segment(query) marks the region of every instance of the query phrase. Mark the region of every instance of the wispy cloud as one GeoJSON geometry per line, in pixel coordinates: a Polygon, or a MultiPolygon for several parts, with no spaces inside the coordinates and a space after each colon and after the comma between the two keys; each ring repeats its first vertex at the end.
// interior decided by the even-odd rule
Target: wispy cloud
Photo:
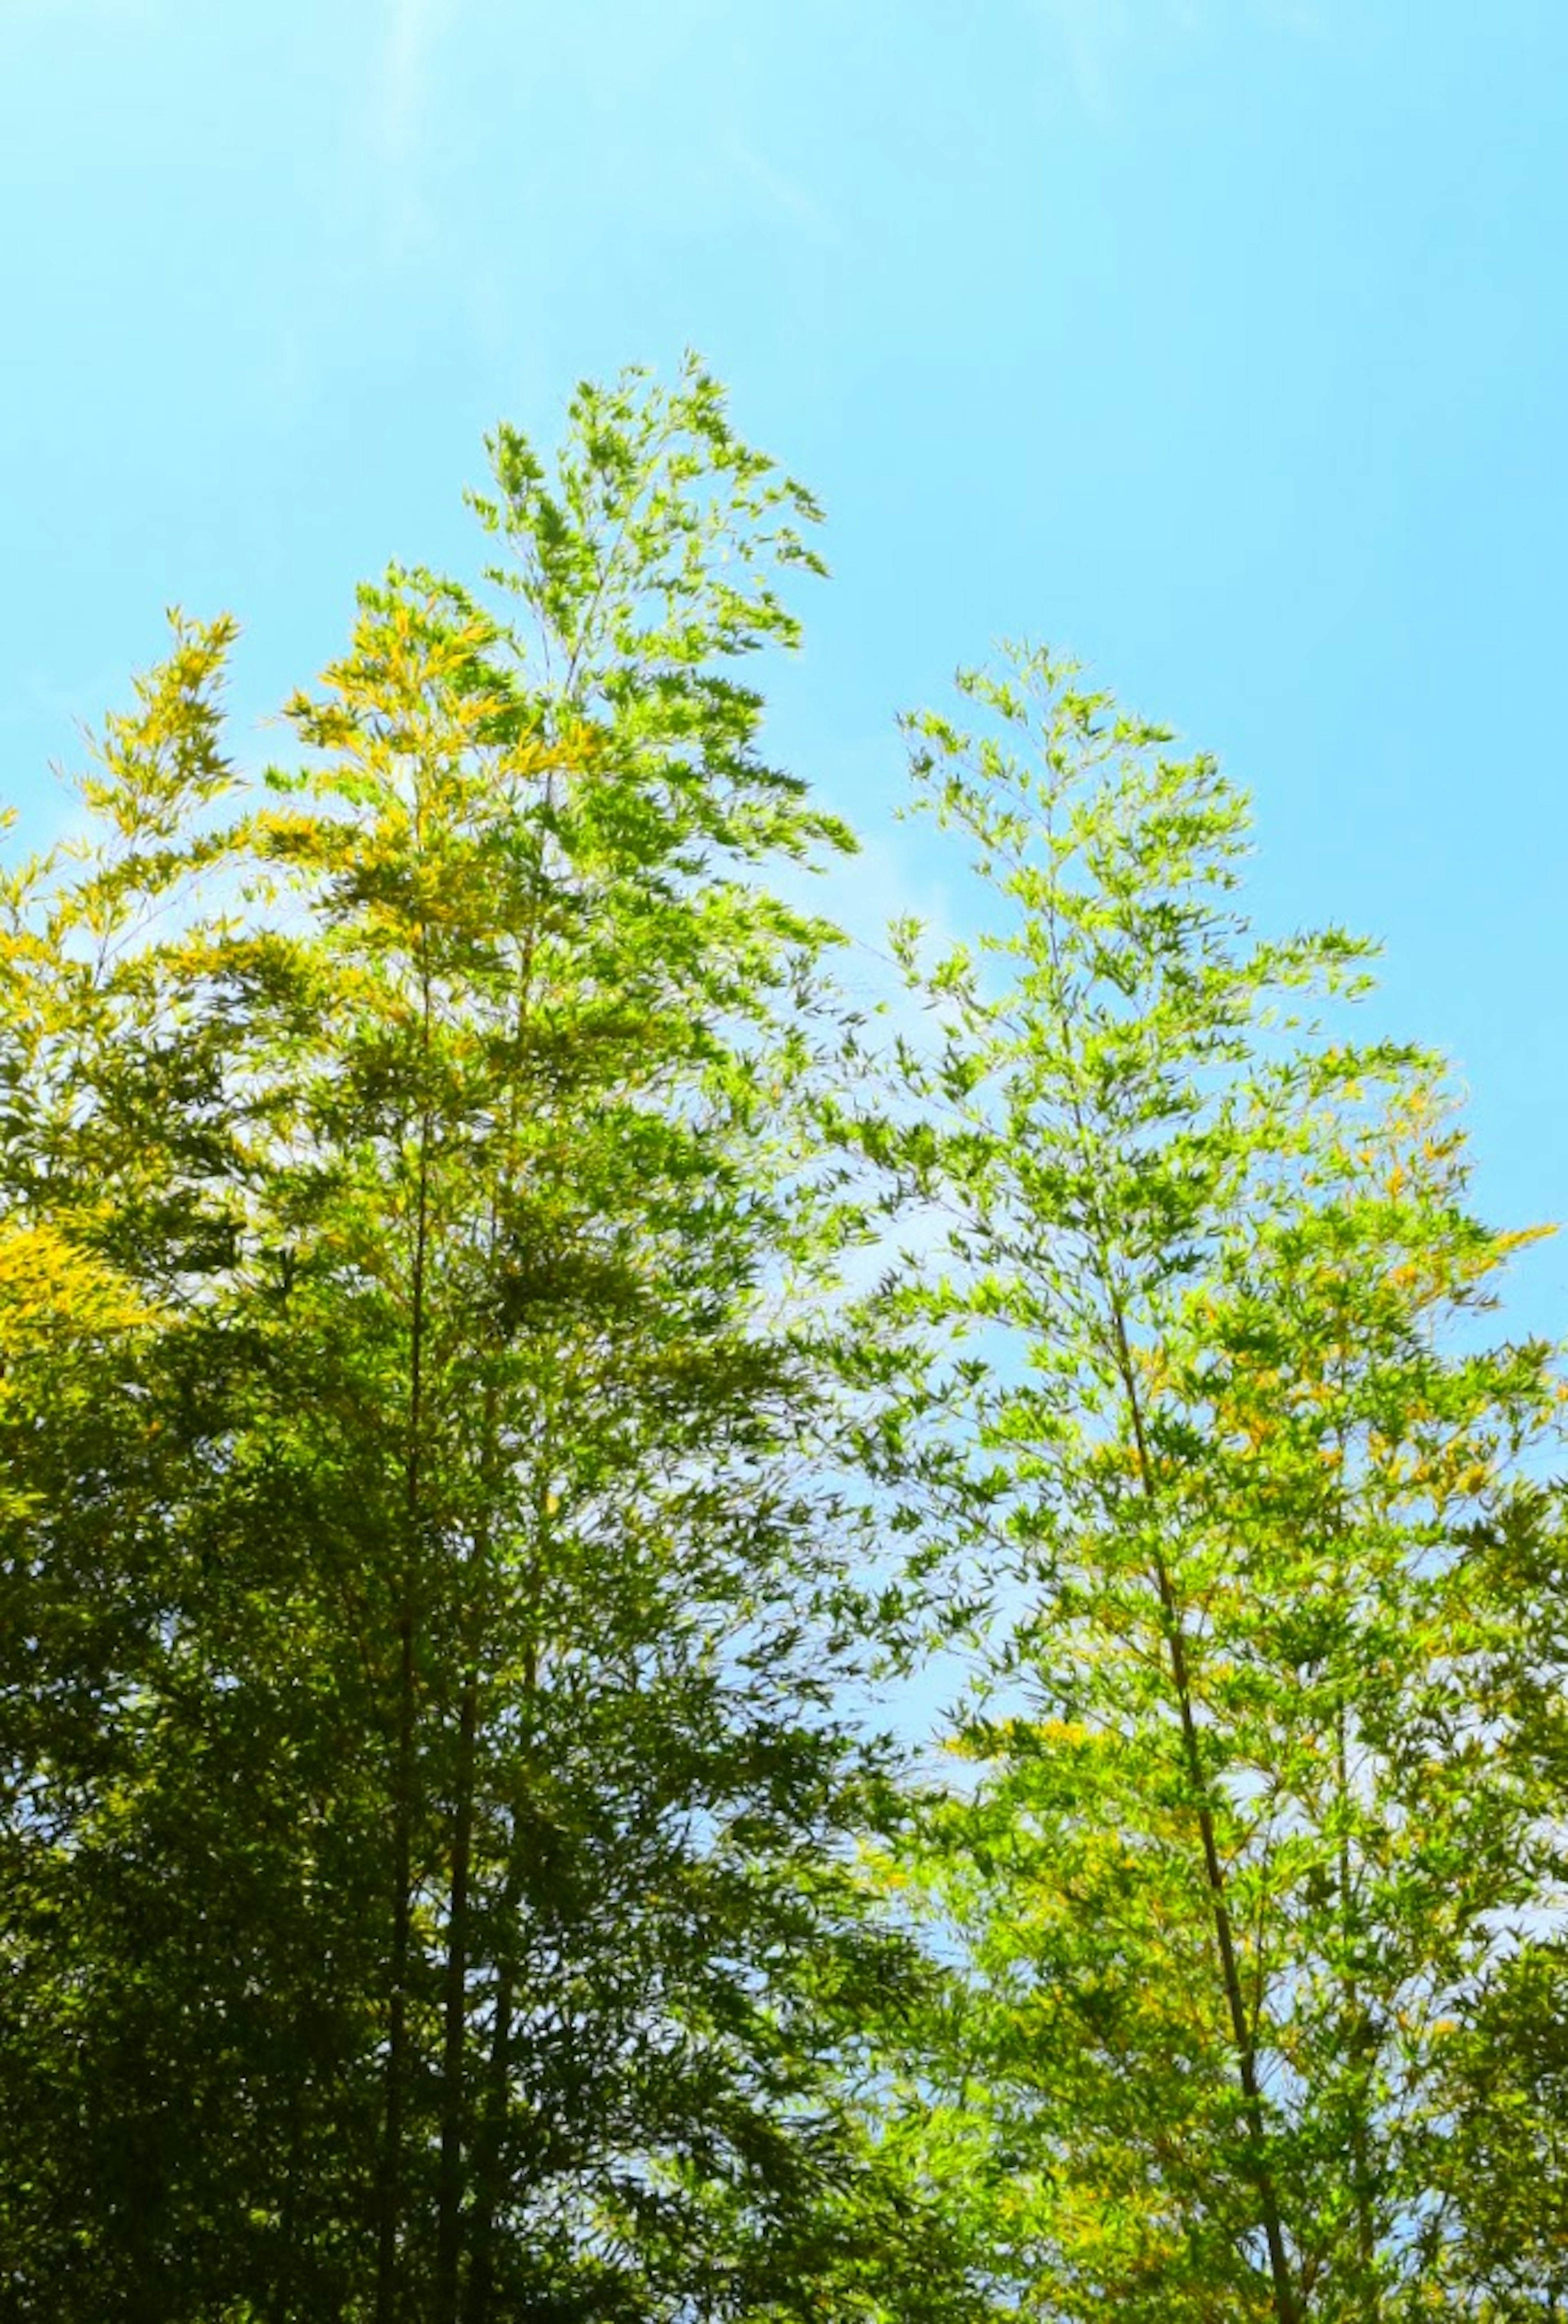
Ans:
{"type": "Polygon", "coordinates": [[[405,158],[418,143],[427,99],[431,54],[446,13],[447,0],[388,0],[386,24],[380,52],[375,103],[377,140],[391,158],[405,158]]]}
{"type": "Polygon", "coordinates": [[[1115,110],[1116,93],[1125,71],[1150,30],[1150,6],[1163,18],[1167,13],[1167,0],[1144,0],[1142,10],[1136,14],[1127,0],[1034,0],[1037,15],[1056,40],[1077,101],[1091,114],[1104,119],[1115,110]]]}
{"type": "Polygon", "coordinates": [[[353,167],[360,198],[373,199],[375,240],[383,263],[398,270],[429,250],[436,228],[417,163],[429,139],[434,104],[436,52],[449,10],[450,0],[383,0],[381,32],[366,72],[353,167]]]}
{"type": "Polygon", "coordinates": [[[817,227],[826,224],[824,213],[810,193],[745,140],[735,134],[726,140],[724,157],[735,172],[746,180],[776,207],[817,227]]]}
{"type": "Polygon", "coordinates": [[[1259,12],[1265,21],[1274,23],[1289,32],[1314,40],[1326,38],[1330,29],[1327,17],[1316,0],[1258,0],[1259,12]]]}
{"type": "Polygon", "coordinates": [[[1091,113],[1107,119],[1117,111],[1121,87],[1129,70],[1176,46],[1222,34],[1228,26],[1250,18],[1288,34],[1322,39],[1328,30],[1322,0],[1030,0],[1037,17],[1055,41],[1079,102],[1091,113]]]}

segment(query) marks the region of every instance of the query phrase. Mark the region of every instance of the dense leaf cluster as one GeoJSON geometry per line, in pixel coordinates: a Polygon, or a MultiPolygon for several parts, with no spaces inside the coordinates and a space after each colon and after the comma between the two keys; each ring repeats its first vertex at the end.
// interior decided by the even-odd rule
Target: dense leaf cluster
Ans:
{"type": "Polygon", "coordinates": [[[1437,1060],[1345,1033],[1367,948],[1338,931],[1264,942],[1239,906],[1246,806],[1219,773],[1027,650],[909,727],[918,797],[973,845],[975,941],[937,960],[912,925],[893,932],[907,991],[867,1028],[834,991],[831,927],[786,900],[779,872],[854,844],[762,751],[755,658],[798,641],[782,582],[818,565],[810,496],[733,434],[717,386],[696,367],[579,390],[554,464],[503,428],[476,511],[492,558],[473,587],[416,568],[364,589],[345,654],[291,705],[295,758],[254,783],[227,756],[219,697],[233,624],[176,622],[170,655],[103,730],[71,837],[0,882],[0,2314],[155,2324],[834,2319],[1537,2317],[1566,2296],[1561,1815],[1568,1627],[1553,1355],[1479,1329],[1512,1247],[1471,1217],[1455,1110],[1437,1060]],[[969,1657],[941,1783],[869,1716],[878,1684],[933,1646],[969,1657]]]}

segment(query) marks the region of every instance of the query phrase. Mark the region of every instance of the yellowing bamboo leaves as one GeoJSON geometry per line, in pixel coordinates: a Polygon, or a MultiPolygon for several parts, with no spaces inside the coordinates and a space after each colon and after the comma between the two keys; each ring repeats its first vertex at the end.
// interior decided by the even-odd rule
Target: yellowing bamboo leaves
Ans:
{"type": "Polygon", "coordinates": [[[260,777],[235,763],[221,706],[234,623],[173,618],[168,657],[103,729],[69,839],[0,878],[0,2306],[77,2321],[588,2324],[954,2324],[1117,2315],[1218,2324],[1535,2319],[1561,2304],[1568,1562],[1557,1483],[1563,1387],[1549,1349],[1489,1337],[1515,1234],[1474,1217],[1460,1110],[1439,1059],[1354,1033],[1370,951],[1342,930],[1260,937],[1244,910],[1247,807],[1220,770],[1027,650],[907,726],[917,797],[973,855],[964,940],[936,959],[908,920],[890,938],[914,1001],[885,1041],[834,990],[835,929],[768,890],[770,871],[853,845],[846,825],[763,755],[762,656],[798,641],[787,585],[820,569],[811,495],[733,435],[719,386],[692,361],[668,389],[638,373],[576,392],[558,456],[497,430],[477,580],[398,567],[362,591],[343,650],[288,704],[291,746],[260,777]],[[912,1666],[920,1619],[973,1670],[933,1776],[910,1736],[873,1733],[876,1690],[912,1666]]]}

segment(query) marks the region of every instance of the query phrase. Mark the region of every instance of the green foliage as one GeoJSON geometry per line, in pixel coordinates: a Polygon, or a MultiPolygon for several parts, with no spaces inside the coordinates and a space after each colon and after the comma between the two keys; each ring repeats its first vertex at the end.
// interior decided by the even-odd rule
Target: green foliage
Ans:
{"type": "Polygon", "coordinates": [[[260,802],[234,801],[212,707],[227,630],[181,631],[134,717],[112,721],[85,800],[101,834],[15,891],[6,1030],[27,1136],[14,1151],[4,1249],[16,1335],[44,1346],[34,1372],[7,1372],[13,1628],[27,1666],[7,1683],[11,1961],[28,2009],[6,2039],[5,2263],[16,2302],[62,2317],[770,2317],[870,2313],[921,2240],[907,2203],[891,2208],[828,2068],[855,1994],[917,1973],[909,1948],[875,1931],[844,1853],[879,1797],[878,1763],[836,1708],[856,1516],[798,1456],[835,1394],[812,1339],[789,1323],[832,1253],[800,1158],[790,1091],[813,1067],[823,927],[767,896],[754,866],[845,842],[756,751],[761,701],[727,674],[737,655],[795,639],[771,576],[813,558],[794,530],[811,504],[732,436],[714,384],[690,369],[676,389],[582,390],[555,480],[513,432],[494,444],[503,619],[451,582],[401,571],[364,594],[348,651],[291,711],[309,758],[260,802]]]}
{"type": "Polygon", "coordinates": [[[1495,1674],[1518,1624],[1486,1576],[1488,1544],[1529,1518],[1534,1452],[1553,1443],[1556,1390],[1544,1347],[1487,1347],[1465,1323],[1514,1245],[1469,1215],[1462,1143],[1434,1060],[1320,1030],[1314,1007],[1357,986],[1366,949],[1338,932],[1260,941],[1233,900],[1245,843],[1245,807],[1208,761],[1184,761],[1044,656],[1019,653],[1003,677],[963,680],[979,736],[934,716],[910,722],[917,781],[940,820],[964,832],[994,902],[978,953],[921,967],[916,930],[899,944],[936,1021],[930,1044],[902,1044],[900,1108],[859,1133],[912,1199],[945,1221],[946,1263],[884,1287],[890,1327],[947,1325],[973,1454],[961,1536],[1001,1588],[979,1690],[954,1739],[978,1775],[929,1807],[923,1880],[966,1949],[974,1991],[961,2049],[936,2039],[929,2070],[961,2113],[980,2112],[1005,2157],[987,2218],[999,2278],[1021,2287],[1024,2313],[1307,2318],[1425,2313],[1448,2221],[1431,2176],[1453,2036],[1496,1960],[1500,1916],[1542,1893],[1531,1798],[1496,1711],[1495,1674]]]}
{"type": "Polygon", "coordinates": [[[817,571],[811,497],[733,433],[719,387],[691,362],[676,381],[579,388],[555,460],[502,428],[476,511],[491,561],[472,586],[417,567],[363,589],[346,650],[290,706],[295,760],[253,784],[226,755],[220,693],[234,624],[174,621],[169,655],[100,736],[75,836],[0,884],[0,2313],[167,2324],[481,2324],[518,2318],[677,2324],[978,2324],[983,2317],[1511,2322],[1562,2305],[1566,1572],[1552,1352],[1487,1337],[1509,1237],[1474,1219],[1453,1094],[1431,1056],[1344,1036],[1369,948],[1338,930],[1263,940],[1241,908],[1247,810],[1220,773],[1030,652],[908,729],[922,803],[970,843],[981,900],[972,943],[934,961],[912,923],[892,942],[924,1016],[879,1055],[833,986],[834,929],[767,883],[853,843],[762,750],[764,658],[798,641],[787,584],[817,571]],[[940,1783],[865,1729],[868,1692],[911,1659],[920,1622],[974,1664],[940,1783]]]}

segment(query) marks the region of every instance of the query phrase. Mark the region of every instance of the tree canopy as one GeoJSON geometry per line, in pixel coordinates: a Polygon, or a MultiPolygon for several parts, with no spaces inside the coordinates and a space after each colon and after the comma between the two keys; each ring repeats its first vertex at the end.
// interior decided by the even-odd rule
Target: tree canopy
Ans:
{"type": "Polygon", "coordinates": [[[840,932],[798,903],[800,869],[854,848],[851,829],[763,752],[767,658],[799,642],[792,584],[822,575],[810,493],[734,434],[721,389],[693,360],[668,387],[640,373],[576,391],[556,456],[499,429],[471,578],[398,567],[362,590],[344,650],[287,705],[293,749],[259,776],[235,761],[221,700],[234,622],[174,619],[167,656],[101,728],[66,839],[7,868],[0,895],[0,2304],[17,2316],[183,2323],[846,2319],[1538,2318],[1567,2296],[1561,1811],[1568,1646],[1555,1352],[1493,1335],[1499,1274],[1521,1240],[1473,1216],[1457,1095],[1440,1058],[1355,1033],[1370,948],[1341,930],[1265,937],[1244,911],[1245,798],[1048,654],[1018,648],[907,726],[914,801],[967,844],[974,886],[956,949],[893,928],[905,990],[870,1018],[845,997],[840,932]],[[968,1665],[940,1774],[881,1690],[937,1647],[968,1665]]]}

